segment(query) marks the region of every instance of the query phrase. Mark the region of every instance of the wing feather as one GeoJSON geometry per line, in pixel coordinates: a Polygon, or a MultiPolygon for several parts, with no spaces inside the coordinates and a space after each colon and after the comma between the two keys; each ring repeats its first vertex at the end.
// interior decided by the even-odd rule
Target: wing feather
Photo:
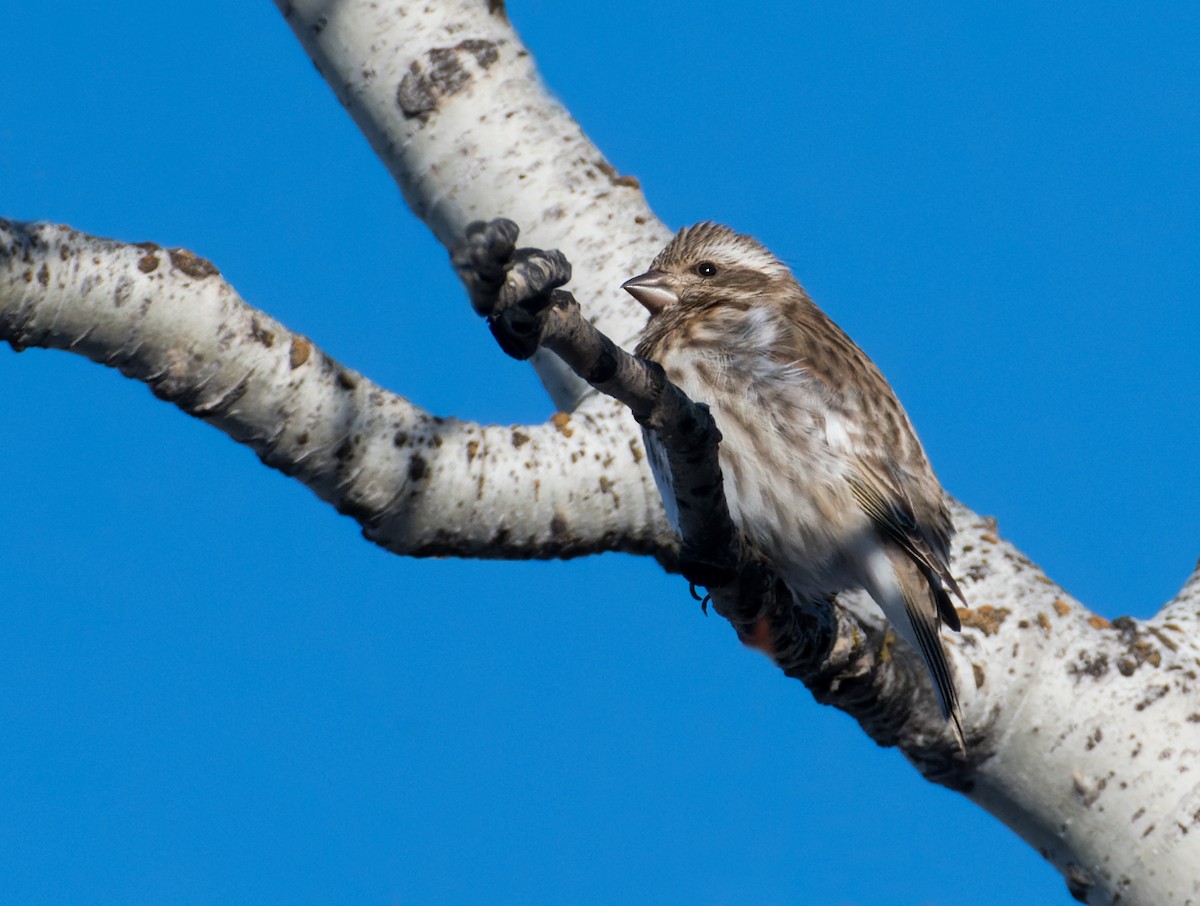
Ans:
{"type": "Polygon", "coordinates": [[[956,631],[961,629],[960,621],[947,592],[953,593],[966,607],[965,597],[950,571],[945,548],[949,546],[935,533],[932,537],[915,518],[912,507],[898,482],[883,469],[873,469],[861,458],[856,458],[857,473],[847,478],[857,502],[886,538],[896,544],[915,564],[927,580],[935,599],[938,613],[946,624],[956,631]]]}

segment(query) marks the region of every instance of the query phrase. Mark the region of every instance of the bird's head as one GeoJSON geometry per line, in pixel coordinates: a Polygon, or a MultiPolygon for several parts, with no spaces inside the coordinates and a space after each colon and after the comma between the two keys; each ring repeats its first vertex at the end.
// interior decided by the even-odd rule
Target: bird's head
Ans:
{"type": "Polygon", "coordinates": [[[622,287],[654,315],[677,303],[705,306],[734,298],[748,300],[767,292],[781,281],[795,281],[788,268],[755,239],[713,222],[704,222],[680,230],[652,263],[650,270],[625,282],[622,287]]]}

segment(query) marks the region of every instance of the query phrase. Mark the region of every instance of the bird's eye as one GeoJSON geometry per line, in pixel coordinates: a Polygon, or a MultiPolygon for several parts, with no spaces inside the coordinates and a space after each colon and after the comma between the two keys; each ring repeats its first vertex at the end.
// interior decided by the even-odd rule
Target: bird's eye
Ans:
{"type": "Polygon", "coordinates": [[[695,272],[702,277],[712,277],[716,275],[717,271],[717,267],[712,262],[702,262],[695,267],[695,272]]]}

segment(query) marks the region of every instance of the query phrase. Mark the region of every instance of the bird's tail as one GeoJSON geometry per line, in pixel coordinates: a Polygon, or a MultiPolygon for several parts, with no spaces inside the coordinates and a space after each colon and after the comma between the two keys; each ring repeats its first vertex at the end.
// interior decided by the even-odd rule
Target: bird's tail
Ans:
{"type": "Polygon", "coordinates": [[[947,592],[935,575],[928,577],[902,552],[876,548],[868,557],[863,585],[882,610],[897,634],[919,653],[931,678],[943,718],[947,721],[961,750],[965,751],[965,738],[956,687],[938,632],[944,612],[954,612],[947,592]]]}

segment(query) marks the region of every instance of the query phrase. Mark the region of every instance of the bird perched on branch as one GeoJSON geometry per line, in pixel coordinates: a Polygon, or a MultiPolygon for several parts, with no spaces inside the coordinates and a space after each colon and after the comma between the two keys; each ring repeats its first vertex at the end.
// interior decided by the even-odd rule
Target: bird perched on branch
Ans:
{"type": "MultiPolygon", "coordinates": [[[[696,401],[706,403],[723,437],[719,450],[729,512],[745,538],[775,567],[798,600],[826,597],[850,588],[863,587],[880,607],[896,632],[920,654],[932,679],[941,710],[962,747],[963,731],[955,687],[938,633],[940,624],[961,629],[950,595],[963,596],[949,570],[949,541],[953,528],[942,489],[907,416],[880,370],[811,300],[787,267],[756,240],[708,221],[680,231],[654,261],[649,271],[622,284],[652,314],[635,354],[660,363],[670,380],[696,401]]],[[[679,530],[671,479],[665,456],[647,431],[649,459],[670,519],[679,530]]]]}

